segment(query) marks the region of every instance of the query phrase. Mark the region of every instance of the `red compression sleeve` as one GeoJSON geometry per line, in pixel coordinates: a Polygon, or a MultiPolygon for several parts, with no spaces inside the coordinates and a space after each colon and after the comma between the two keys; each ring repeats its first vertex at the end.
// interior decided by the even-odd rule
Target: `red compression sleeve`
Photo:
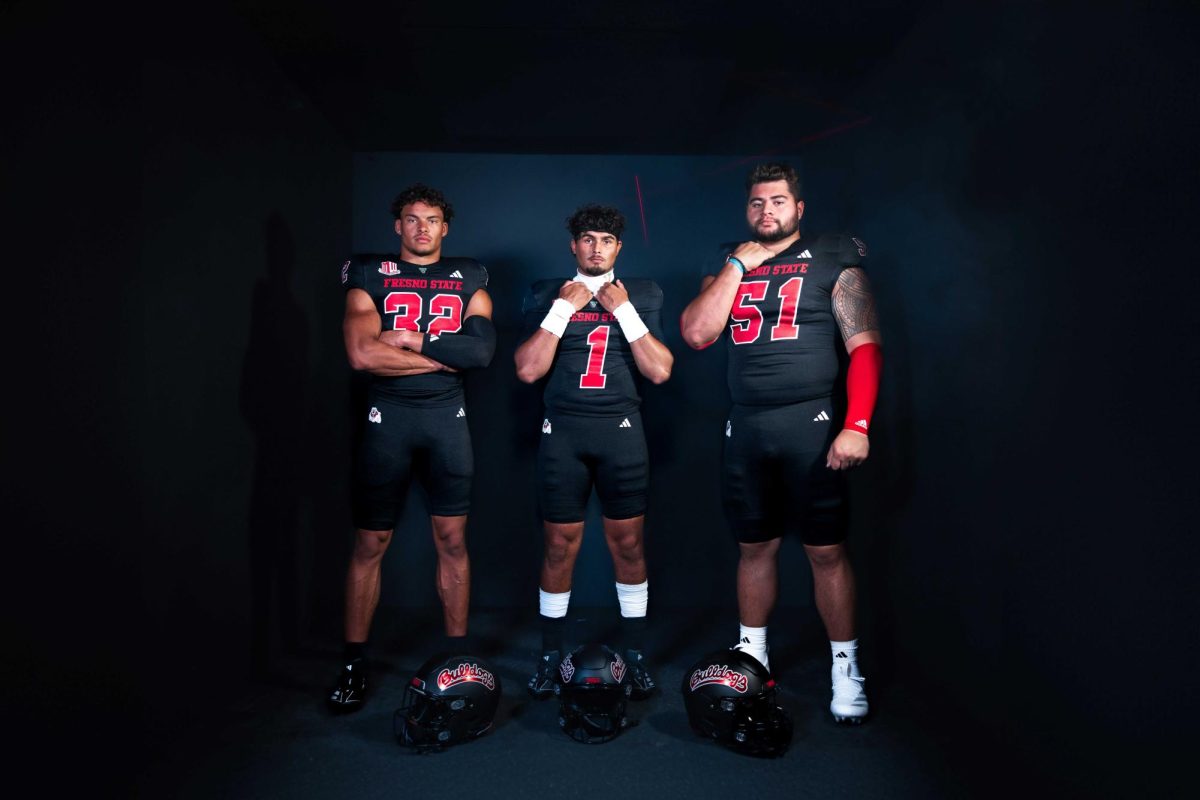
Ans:
{"type": "Polygon", "coordinates": [[[865,343],[855,348],[850,354],[850,360],[847,373],[847,413],[843,428],[865,434],[868,432],[878,393],[882,363],[882,349],[877,343],[865,343]]]}

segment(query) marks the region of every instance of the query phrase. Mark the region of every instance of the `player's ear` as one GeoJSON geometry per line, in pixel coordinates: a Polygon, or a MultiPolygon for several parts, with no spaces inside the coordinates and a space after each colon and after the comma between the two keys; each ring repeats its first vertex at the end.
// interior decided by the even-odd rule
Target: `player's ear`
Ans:
{"type": "Polygon", "coordinates": [[[797,219],[802,218],[804,211],[804,202],[801,200],[797,200],[797,219]]]}
{"type": "Polygon", "coordinates": [[[614,259],[620,253],[622,246],[623,242],[619,239],[617,239],[615,248],[614,253],[614,259]]]}
{"type": "Polygon", "coordinates": [[[570,243],[571,251],[573,255],[577,254],[576,240],[572,236],[570,243]]]}
{"type": "Polygon", "coordinates": [[[394,228],[396,234],[402,235],[403,231],[403,222],[401,218],[397,218],[395,221],[394,228]]]}
{"type": "Polygon", "coordinates": [[[450,227],[448,222],[442,222],[442,229],[443,227],[442,234],[443,238],[448,235],[450,227]]]}

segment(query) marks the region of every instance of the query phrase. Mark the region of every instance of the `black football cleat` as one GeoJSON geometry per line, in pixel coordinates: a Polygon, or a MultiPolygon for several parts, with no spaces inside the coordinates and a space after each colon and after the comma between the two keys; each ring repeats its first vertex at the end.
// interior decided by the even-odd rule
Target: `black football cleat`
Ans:
{"type": "Polygon", "coordinates": [[[641,652],[636,650],[626,650],[625,659],[629,675],[629,681],[632,688],[629,698],[636,701],[646,699],[658,691],[657,685],[652,677],[646,669],[644,658],[641,652]]]}
{"type": "Polygon", "coordinates": [[[556,684],[556,675],[561,659],[559,651],[548,651],[543,653],[538,663],[537,669],[527,684],[528,691],[534,698],[543,699],[552,695],[556,684]]]}
{"type": "Polygon", "coordinates": [[[343,667],[328,697],[328,703],[332,711],[336,713],[349,713],[359,710],[364,704],[366,698],[368,671],[365,659],[355,659],[343,667]]]}

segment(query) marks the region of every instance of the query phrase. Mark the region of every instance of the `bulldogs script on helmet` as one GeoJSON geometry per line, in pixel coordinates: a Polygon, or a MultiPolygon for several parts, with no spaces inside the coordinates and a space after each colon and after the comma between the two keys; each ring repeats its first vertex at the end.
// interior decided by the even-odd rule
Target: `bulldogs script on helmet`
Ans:
{"type": "Polygon", "coordinates": [[[733,670],[724,665],[714,665],[695,670],[689,680],[689,688],[693,691],[701,686],[712,684],[723,684],[743,694],[748,690],[748,677],[744,674],[733,670]]]}
{"type": "Polygon", "coordinates": [[[470,664],[462,663],[452,670],[444,669],[438,674],[436,681],[439,688],[443,690],[455,685],[466,682],[477,682],[481,683],[490,690],[495,689],[495,679],[492,673],[476,664],[470,664]]]}

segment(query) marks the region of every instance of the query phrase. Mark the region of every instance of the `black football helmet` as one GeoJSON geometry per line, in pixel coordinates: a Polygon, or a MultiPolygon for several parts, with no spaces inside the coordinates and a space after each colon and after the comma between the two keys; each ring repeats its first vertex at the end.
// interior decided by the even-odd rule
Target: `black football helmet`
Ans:
{"type": "Polygon", "coordinates": [[[681,688],[690,724],[696,734],[713,739],[735,750],[749,755],[775,757],[785,752],[792,738],[792,721],[786,711],[776,703],[776,685],[768,669],[751,656],[739,650],[718,650],[705,656],[685,672],[681,688]]]}
{"type": "Polygon", "coordinates": [[[629,724],[625,715],[626,703],[632,689],[627,674],[627,665],[620,655],[610,647],[599,644],[586,644],[575,649],[560,662],[555,689],[560,701],[559,723],[565,733],[577,741],[590,744],[606,742],[616,737],[629,724]]]}
{"type": "Polygon", "coordinates": [[[405,691],[404,705],[395,711],[393,719],[394,733],[401,744],[416,748],[418,752],[438,751],[449,745],[473,739],[482,735],[491,729],[501,693],[501,679],[484,660],[474,656],[437,654],[428,660],[411,680],[405,691]]]}

